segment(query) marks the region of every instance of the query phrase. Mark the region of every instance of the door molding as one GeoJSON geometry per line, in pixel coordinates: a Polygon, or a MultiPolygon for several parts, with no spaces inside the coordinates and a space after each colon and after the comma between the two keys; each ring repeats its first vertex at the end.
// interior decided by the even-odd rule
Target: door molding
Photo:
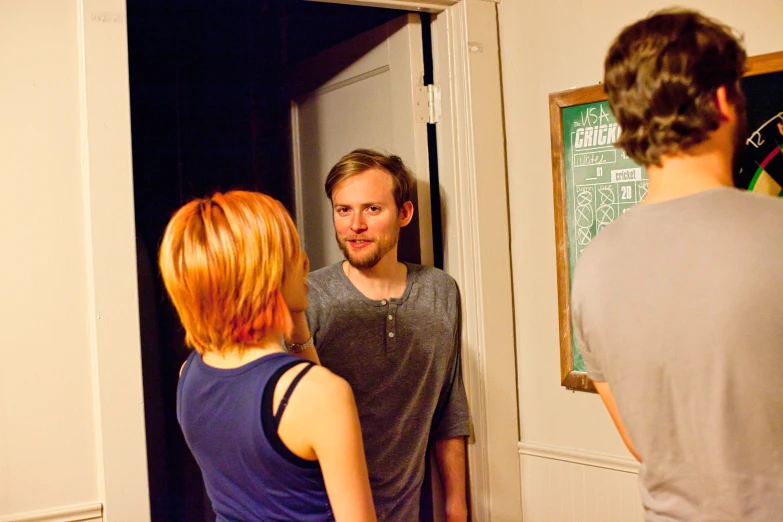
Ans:
{"type": "Polygon", "coordinates": [[[367,7],[374,7],[389,8],[422,12],[438,13],[457,4],[459,0],[358,0],[308,0],[317,2],[364,6],[367,7]]]}
{"type": "Polygon", "coordinates": [[[471,410],[474,434],[468,447],[472,520],[522,520],[521,483],[518,452],[518,412],[508,209],[496,4],[479,0],[465,0],[433,16],[432,30],[435,83],[441,86],[443,116],[437,131],[442,222],[444,227],[444,267],[460,284],[463,311],[463,372],[471,410]],[[484,52],[471,52],[477,41],[484,52]]]}
{"type": "Polygon", "coordinates": [[[99,503],[89,503],[89,504],[42,510],[32,512],[18,513],[4,516],[0,515],[0,522],[99,522],[103,521],[103,506],[99,503]]]}
{"type": "Polygon", "coordinates": [[[632,458],[592,452],[578,449],[542,444],[535,442],[519,442],[519,455],[542,458],[586,466],[595,467],[639,475],[641,463],[632,458]]]}
{"type": "Polygon", "coordinates": [[[95,464],[97,501],[103,503],[103,520],[108,522],[143,521],[150,518],[139,318],[133,190],[127,32],[125,0],[78,0],[79,90],[81,169],[83,194],[89,330],[89,347],[92,363],[94,428],[96,436],[96,455],[95,464]]]}

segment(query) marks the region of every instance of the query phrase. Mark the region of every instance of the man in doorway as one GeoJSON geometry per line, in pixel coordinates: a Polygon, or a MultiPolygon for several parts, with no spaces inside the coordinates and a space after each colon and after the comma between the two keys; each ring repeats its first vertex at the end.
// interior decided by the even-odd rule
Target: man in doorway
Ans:
{"type": "Polygon", "coordinates": [[[373,496],[379,521],[410,522],[419,520],[421,491],[425,474],[425,457],[432,442],[442,482],[448,521],[467,520],[465,438],[469,433],[469,417],[460,364],[460,304],[457,283],[442,270],[398,261],[399,230],[411,221],[414,210],[411,200],[414,188],[412,176],[399,157],[359,148],[344,156],[331,170],[324,186],[332,205],[336,238],[346,260],[310,273],[310,306],[307,312],[308,324],[322,364],[351,383],[359,412],[373,496]]]}
{"type": "Polygon", "coordinates": [[[624,29],[612,44],[606,57],[604,84],[612,111],[623,129],[617,145],[648,170],[649,190],[643,202],[601,231],[584,252],[576,267],[572,297],[574,332],[589,374],[629,450],[642,463],[639,480],[646,521],[766,521],[779,519],[783,510],[783,279],[779,274],[783,251],[783,201],[733,188],[733,171],[745,132],[745,104],[739,81],[745,69],[746,53],[730,28],[691,10],[663,10],[624,29]]]}

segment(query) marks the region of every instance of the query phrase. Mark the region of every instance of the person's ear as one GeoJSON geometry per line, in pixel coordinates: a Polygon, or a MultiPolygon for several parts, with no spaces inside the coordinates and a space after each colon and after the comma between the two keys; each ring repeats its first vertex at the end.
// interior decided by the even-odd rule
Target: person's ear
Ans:
{"type": "Polygon", "coordinates": [[[408,225],[412,219],[414,214],[414,207],[411,201],[406,201],[403,205],[399,212],[400,226],[403,227],[408,225]]]}
{"type": "Polygon", "coordinates": [[[716,90],[715,97],[715,104],[721,119],[722,120],[730,122],[736,120],[737,116],[735,105],[734,103],[730,101],[726,86],[721,86],[716,90]]]}

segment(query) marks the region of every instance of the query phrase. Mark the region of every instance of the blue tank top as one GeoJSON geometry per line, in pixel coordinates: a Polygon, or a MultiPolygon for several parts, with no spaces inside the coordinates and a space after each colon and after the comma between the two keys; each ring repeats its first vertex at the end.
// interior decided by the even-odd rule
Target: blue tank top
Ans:
{"type": "Polygon", "coordinates": [[[206,365],[199,354],[195,352],[188,358],[179,381],[177,395],[177,417],[186,441],[202,472],[207,492],[219,522],[252,521],[334,521],[319,462],[305,460],[292,453],[278,437],[277,428],[291,392],[312,364],[286,353],[273,353],[236,369],[219,369],[206,365]],[[307,365],[292,382],[274,417],[272,413],[273,392],[280,376],[291,367],[303,363],[307,365]]]}

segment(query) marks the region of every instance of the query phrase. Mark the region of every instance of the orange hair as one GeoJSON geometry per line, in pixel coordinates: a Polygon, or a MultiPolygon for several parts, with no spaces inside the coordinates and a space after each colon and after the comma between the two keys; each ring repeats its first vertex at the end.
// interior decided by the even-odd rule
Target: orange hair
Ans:
{"type": "Polygon", "coordinates": [[[168,224],[160,247],[159,264],[165,286],[186,331],[185,342],[199,352],[220,352],[230,349],[242,350],[257,345],[271,333],[285,335],[290,333],[292,326],[291,315],[280,291],[286,266],[301,256],[298,234],[290,217],[280,202],[263,194],[244,191],[232,191],[191,201],[177,211],[168,224]]]}

